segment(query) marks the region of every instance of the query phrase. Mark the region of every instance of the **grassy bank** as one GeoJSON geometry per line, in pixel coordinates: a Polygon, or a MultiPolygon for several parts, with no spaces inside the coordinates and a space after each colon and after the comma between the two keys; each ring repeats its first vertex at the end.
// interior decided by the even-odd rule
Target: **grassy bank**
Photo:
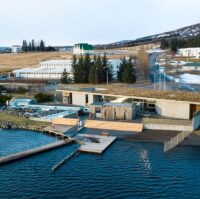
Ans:
{"type": "Polygon", "coordinates": [[[41,128],[48,125],[48,123],[44,122],[33,121],[29,119],[17,116],[11,115],[9,115],[5,113],[0,113],[0,122],[11,122],[18,126],[19,128],[23,128],[23,127],[27,126],[35,128],[41,128]]]}

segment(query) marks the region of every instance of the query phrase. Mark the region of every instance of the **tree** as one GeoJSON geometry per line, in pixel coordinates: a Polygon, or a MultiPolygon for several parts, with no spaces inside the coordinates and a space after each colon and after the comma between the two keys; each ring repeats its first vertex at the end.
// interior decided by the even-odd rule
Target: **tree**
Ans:
{"type": "Polygon", "coordinates": [[[74,55],[72,63],[72,66],[74,74],[74,82],[77,83],[85,83],[84,80],[84,59],[82,55],[79,57],[78,62],[77,61],[76,56],[74,55]]]}
{"type": "Polygon", "coordinates": [[[27,45],[27,41],[25,40],[23,40],[22,46],[22,50],[23,52],[27,52],[28,48],[27,45]]]}
{"type": "Polygon", "coordinates": [[[28,52],[31,52],[32,50],[32,45],[30,41],[28,47],[28,52]]]}
{"type": "Polygon", "coordinates": [[[119,65],[119,70],[117,74],[118,76],[118,80],[119,82],[123,82],[123,74],[127,66],[127,62],[126,57],[123,57],[121,60],[120,67],[119,65]]]}
{"type": "Polygon", "coordinates": [[[43,52],[45,51],[45,45],[43,40],[41,40],[40,43],[40,51],[43,52]]]}
{"type": "Polygon", "coordinates": [[[49,46],[45,48],[45,51],[49,52],[53,52],[57,50],[53,47],[51,46],[49,46]]]}
{"type": "Polygon", "coordinates": [[[12,96],[8,95],[4,95],[0,94],[0,105],[5,105],[7,101],[11,100],[12,98],[12,96]]]}
{"type": "Polygon", "coordinates": [[[31,46],[31,50],[33,53],[36,49],[35,46],[35,42],[32,38],[31,46]]]}
{"type": "Polygon", "coordinates": [[[49,102],[53,101],[54,97],[54,96],[50,94],[39,93],[34,96],[38,103],[49,102]]]}
{"type": "Polygon", "coordinates": [[[92,63],[90,69],[89,73],[88,78],[89,83],[96,83],[96,59],[97,61],[96,55],[95,55],[92,63]]]}
{"type": "Polygon", "coordinates": [[[86,54],[85,58],[84,56],[83,65],[83,83],[88,83],[88,78],[90,70],[90,69],[92,65],[91,59],[89,54],[86,54]]]}
{"type": "Polygon", "coordinates": [[[135,83],[137,78],[135,65],[134,65],[132,57],[130,57],[126,65],[126,69],[125,67],[124,71],[122,75],[122,78],[124,83],[135,83]]]}
{"type": "Polygon", "coordinates": [[[74,55],[72,61],[72,68],[74,76],[74,82],[77,83],[78,83],[79,79],[78,81],[78,72],[77,59],[76,55],[74,55]]]}
{"type": "Polygon", "coordinates": [[[101,82],[104,82],[111,81],[113,77],[113,68],[111,64],[109,62],[107,58],[107,57],[106,53],[105,53],[102,59],[102,73],[101,82]]]}
{"type": "Polygon", "coordinates": [[[67,73],[66,69],[64,69],[61,79],[61,83],[63,84],[67,84],[71,83],[71,79],[68,72],[67,73]]]}
{"type": "Polygon", "coordinates": [[[148,79],[149,71],[149,62],[147,53],[145,51],[144,47],[141,47],[138,53],[139,67],[140,72],[144,75],[145,79],[148,79]]]}
{"type": "Polygon", "coordinates": [[[103,82],[102,81],[102,70],[101,72],[102,68],[102,63],[101,58],[102,57],[98,56],[96,61],[95,64],[95,76],[96,84],[103,82]]]}

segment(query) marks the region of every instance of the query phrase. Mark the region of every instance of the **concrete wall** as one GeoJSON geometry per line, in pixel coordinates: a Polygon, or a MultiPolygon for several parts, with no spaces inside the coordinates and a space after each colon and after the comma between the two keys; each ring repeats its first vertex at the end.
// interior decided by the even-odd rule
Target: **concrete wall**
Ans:
{"type": "Polygon", "coordinates": [[[88,105],[92,104],[94,101],[94,99],[93,94],[88,94],[88,105]]]}
{"type": "Polygon", "coordinates": [[[158,114],[165,117],[175,118],[182,119],[190,119],[190,106],[189,102],[168,101],[164,100],[158,100],[156,103],[156,109],[158,114]]]}
{"type": "Polygon", "coordinates": [[[193,123],[193,129],[195,130],[199,128],[200,126],[200,111],[199,111],[194,114],[193,123]]]}
{"type": "Polygon", "coordinates": [[[85,106],[86,105],[86,101],[85,94],[81,93],[75,93],[75,91],[72,95],[72,104],[74,105],[85,106]]]}

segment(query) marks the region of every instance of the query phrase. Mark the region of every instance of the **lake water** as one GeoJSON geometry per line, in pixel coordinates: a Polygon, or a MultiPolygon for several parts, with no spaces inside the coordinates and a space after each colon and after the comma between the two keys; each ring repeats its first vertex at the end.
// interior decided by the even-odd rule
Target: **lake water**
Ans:
{"type": "MultiPolygon", "coordinates": [[[[0,167],[0,199],[19,199],[40,198],[44,199],[81,198],[91,199],[98,198],[156,198],[200,198],[200,148],[196,147],[177,147],[174,151],[167,154],[163,154],[163,145],[161,144],[142,142],[135,142],[120,138],[102,155],[82,154],[77,155],[67,162],[58,170],[53,174],[50,169],[59,161],[77,148],[75,144],[37,155],[6,165],[0,167]]],[[[55,139],[39,133],[22,131],[16,131],[0,130],[0,154],[9,154],[16,151],[22,150],[31,145],[48,143],[54,141],[55,139]]]]}

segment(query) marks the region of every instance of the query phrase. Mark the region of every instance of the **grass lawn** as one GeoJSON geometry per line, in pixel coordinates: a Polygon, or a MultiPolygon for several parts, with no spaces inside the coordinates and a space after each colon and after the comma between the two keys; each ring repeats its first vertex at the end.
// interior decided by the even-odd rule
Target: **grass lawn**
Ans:
{"type": "Polygon", "coordinates": [[[49,124],[45,122],[43,122],[33,121],[29,119],[17,116],[11,115],[4,113],[0,113],[0,122],[3,121],[13,122],[14,123],[20,127],[27,126],[35,127],[40,128],[44,126],[46,126],[49,124]]]}

